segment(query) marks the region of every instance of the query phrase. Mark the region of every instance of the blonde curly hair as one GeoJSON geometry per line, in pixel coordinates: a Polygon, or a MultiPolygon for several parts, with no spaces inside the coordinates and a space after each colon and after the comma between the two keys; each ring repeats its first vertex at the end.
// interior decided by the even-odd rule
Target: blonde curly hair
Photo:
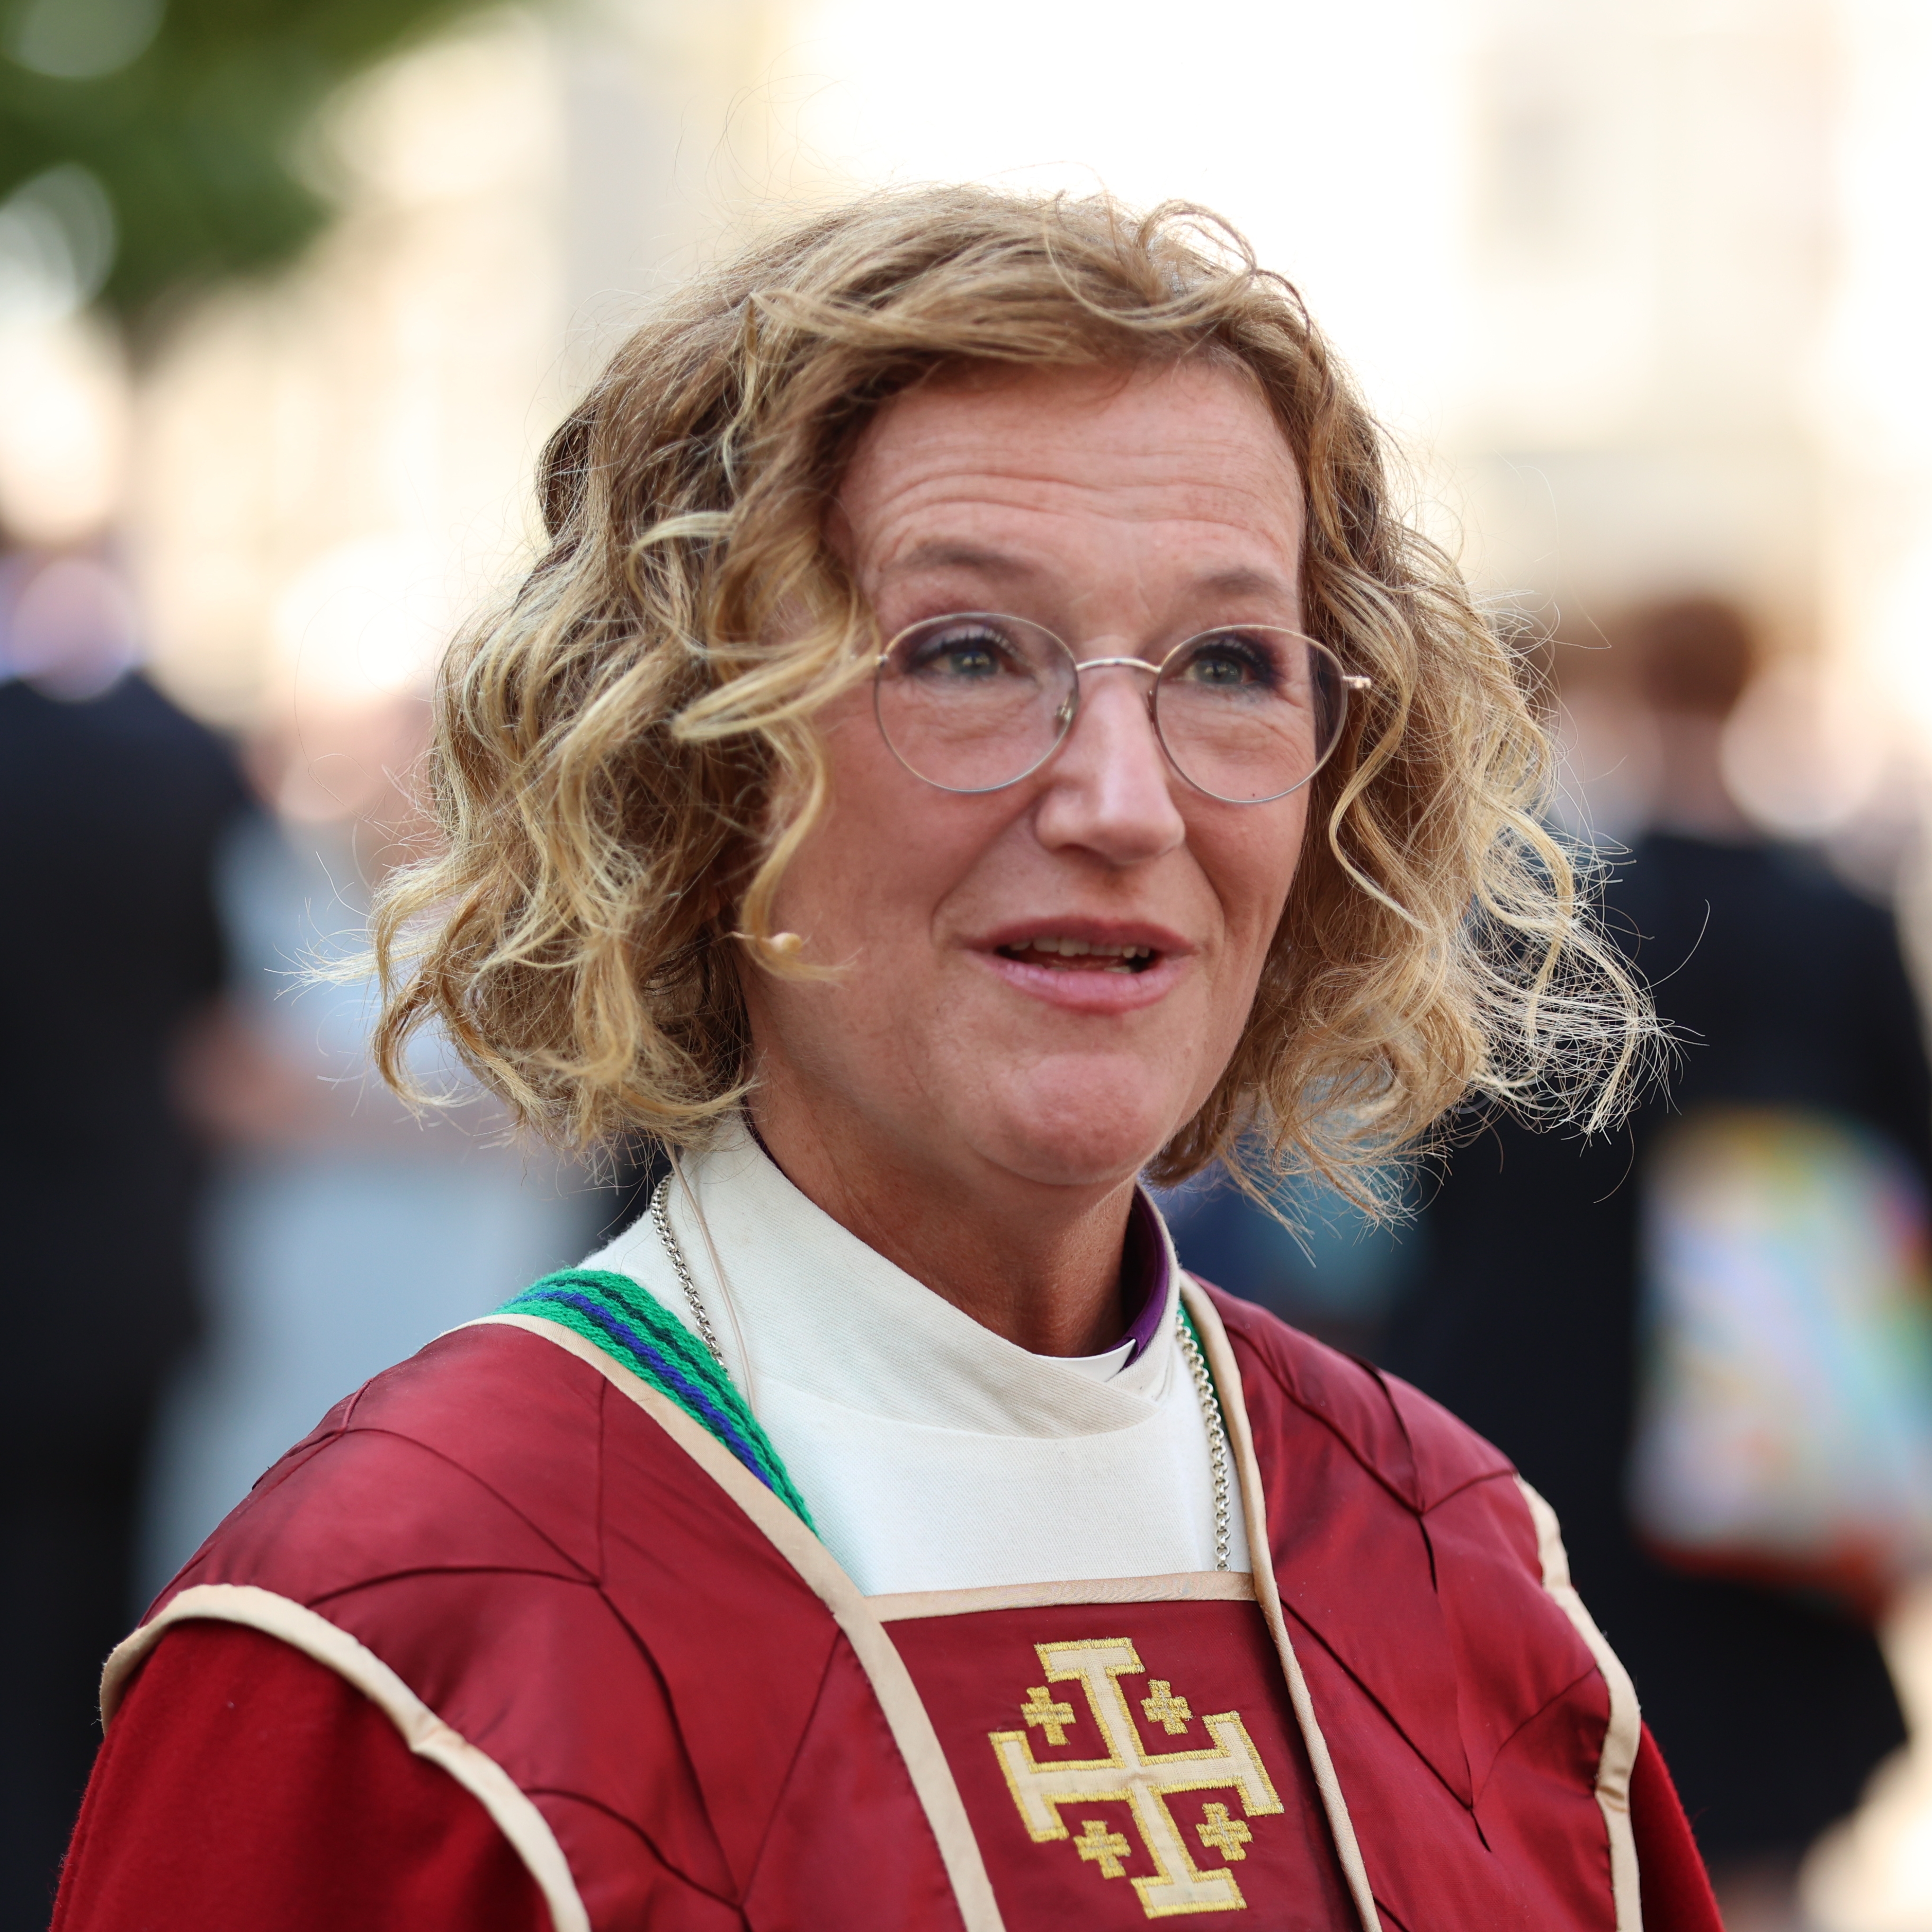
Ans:
{"type": "Polygon", "coordinates": [[[1592,922],[1570,856],[1541,822],[1552,760],[1519,665],[1445,556],[1395,512],[1384,438],[1298,296],[1224,220],[1179,203],[1138,217],[1117,202],[944,188],[883,193],[790,223],[696,280],[632,336],[547,446],[539,474],[548,546],[519,588],[450,649],[439,675],[428,782],[442,834],[434,854],[392,875],[378,898],[373,941],[384,994],[376,1048],[384,1076],[406,1091],[408,1041],[432,1022],[527,1128],[578,1148],[644,1135],[675,1148],[700,1143],[754,1081],[740,972],[809,972],[771,944],[774,891],[826,796],[817,710],[868,673],[878,640],[868,608],[824,536],[825,514],[859,437],[886,398],[962,364],[1131,368],[1207,356],[1250,371],[1294,454],[1307,498],[1302,585],[1307,630],[1373,682],[1312,797],[1308,844],[1238,1047],[1211,1096],[1150,1169],[1168,1182],[1230,1155],[1252,1188],[1271,1170],[1315,1172],[1372,1208],[1377,1166],[1472,1096],[1602,1125],[1623,1106],[1655,1034],[1643,996],[1592,922]]]}

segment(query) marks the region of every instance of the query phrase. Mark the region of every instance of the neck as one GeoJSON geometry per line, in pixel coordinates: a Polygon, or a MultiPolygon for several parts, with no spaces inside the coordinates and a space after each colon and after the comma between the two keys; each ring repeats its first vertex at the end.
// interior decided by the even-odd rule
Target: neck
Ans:
{"type": "Polygon", "coordinates": [[[957,1162],[922,1164],[920,1152],[857,1123],[831,1123],[778,1080],[760,1086],[751,1108],[754,1126],[768,1151],[794,1186],[851,1234],[983,1326],[1032,1353],[1065,1357],[1098,1354],[1118,1342],[1126,1326],[1120,1277],[1133,1184],[1131,1179],[1086,1188],[1036,1184],[966,1155],[957,1162]]]}

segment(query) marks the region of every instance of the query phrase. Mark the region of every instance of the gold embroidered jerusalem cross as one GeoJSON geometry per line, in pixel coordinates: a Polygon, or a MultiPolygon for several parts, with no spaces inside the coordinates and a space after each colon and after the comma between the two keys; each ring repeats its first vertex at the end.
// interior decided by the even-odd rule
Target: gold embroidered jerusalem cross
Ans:
{"type": "MultiPolygon", "coordinates": [[[[1130,1804],[1138,1837],[1155,1870],[1131,1880],[1147,1917],[1243,1910],[1246,1904],[1233,1874],[1224,1867],[1197,1868],[1166,1798],[1196,1790],[1232,1790],[1248,1816],[1281,1813],[1284,1809],[1238,1712],[1193,1718],[1186,1699],[1173,1695],[1170,1682],[1156,1679],[1144,1704],[1150,1721],[1174,1734],[1197,1720],[1208,1736],[1208,1748],[1154,1752],[1143,1749],[1120,1678],[1144,1674],[1133,1642],[1124,1638],[1036,1645],[1047,1684],[1078,1682],[1106,1756],[1037,1761],[1026,1729],[988,1734],[1024,1823],[1036,1843],[1071,1838],[1060,1808],[1112,1800],[1130,1804]]],[[[1124,1876],[1127,1840],[1090,1817],[1076,1844],[1082,1860],[1096,1863],[1102,1879],[1124,1876]]],[[[1210,1824],[1196,1828],[1203,1846],[1232,1860],[1243,1860],[1252,1832],[1218,1802],[1206,1808],[1210,1824]]],[[[1076,1727],[1069,1704],[1054,1704],[1044,1686],[1034,1688],[1019,1708],[1028,1726],[1046,1727],[1051,1743],[1076,1727]]]]}

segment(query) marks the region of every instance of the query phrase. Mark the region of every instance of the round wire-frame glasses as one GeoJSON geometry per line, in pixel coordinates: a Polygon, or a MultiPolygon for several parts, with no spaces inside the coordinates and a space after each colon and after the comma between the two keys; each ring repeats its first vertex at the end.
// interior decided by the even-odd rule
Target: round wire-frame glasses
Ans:
{"type": "Polygon", "coordinates": [[[1078,714],[1084,674],[1114,668],[1148,674],[1147,710],[1156,738],[1172,768],[1192,787],[1221,802],[1247,805],[1280,800],[1310,782],[1340,742],[1350,694],[1372,688],[1370,679],[1348,672],[1330,650],[1297,632],[1250,624],[1218,627],[1180,642],[1157,662],[1131,656],[1078,659],[1064,641],[1040,625],[1001,614],[967,611],[925,620],[896,634],[875,661],[874,710],[885,742],[902,766],[924,782],[956,793],[989,793],[1018,782],[1040,769],[1066,740],[1078,714]]]}

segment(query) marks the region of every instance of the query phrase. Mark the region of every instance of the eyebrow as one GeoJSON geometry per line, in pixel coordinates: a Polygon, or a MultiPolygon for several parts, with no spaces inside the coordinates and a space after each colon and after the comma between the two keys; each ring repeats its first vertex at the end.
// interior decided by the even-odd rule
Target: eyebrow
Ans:
{"type": "Polygon", "coordinates": [[[1238,566],[1214,572],[1199,580],[1200,587],[1220,595],[1234,597],[1250,595],[1292,596],[1293,586],[1274,572],[1238,566]]]}
{"type": "MultiPolygon", "coordinates": [[[[1004,580],[1036,579],[1046,574],[1040,566],[1011,553],[963,541],[937,538],[917,545],[885,569],[888,579],[928,570],[963,568],[1004,580]]],[[[1210,572],[1196,580],[1192,588],[1221,596],[1268,596],[1292,598],[1294,587],[1274,572],[1245,566],[1232,566],[1210,572]]]]}
{"type": "Polygon", "coordinates": [[[1003,578],[1036,577],[1041,574],[1039,567],[1012,554],[962,541],[940,539],[920,543],[888,567],[883,574],[892,577],[932,569],[964,568],[1003,578]]]}

